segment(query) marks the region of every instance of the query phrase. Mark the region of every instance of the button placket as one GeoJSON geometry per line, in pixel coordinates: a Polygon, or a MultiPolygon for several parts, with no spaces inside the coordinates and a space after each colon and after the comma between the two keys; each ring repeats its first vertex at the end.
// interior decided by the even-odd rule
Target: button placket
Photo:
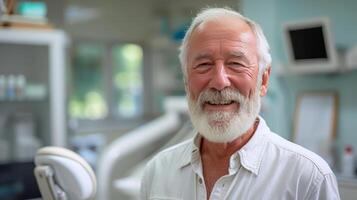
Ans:
{"type": "Polygon", "coordinates": [[[203,180],[203,178],[198,175],[196,175],[197,179],[196,179],[198,184],[196,185],[197,191],[197,199],[200,200],[206,200],[206,193],[205,186],[203,180]]]}

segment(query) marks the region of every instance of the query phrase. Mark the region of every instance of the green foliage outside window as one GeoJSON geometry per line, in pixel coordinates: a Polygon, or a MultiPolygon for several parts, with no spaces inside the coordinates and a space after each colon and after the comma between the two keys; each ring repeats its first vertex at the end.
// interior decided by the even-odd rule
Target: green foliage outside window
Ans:
{"type": "Polygon", "coordinates": [[[142,74],[141,74],[143,62],[143,52],[141,47],[137,45],[133,44],[126,44],[124,45],[119,45],[114,47],[112,52],[113,56],[114,70],[114,76],[113,80],[114,90],[114,98],[115,108],[120,116],[125,117],[132,117],[140,114],[142,107],[142,74]]]}
{"type": "Polygon", "coordinates": [[[104,83],[103,78],[103,72],[102,67],[104,52],[104,47],[100,45],[88,44],[84,44],[77,46],[74,53],[72,63],[72,92],[70,97],[69,106],[69,112],[72,117],[80,118],[84,118],[95,119],[103,118],[108,114],[107,108],[104,97],[103,90],[104,83]]]}
{"type": "Polygon", "coordinates": [[[114,114],[124,118],[134,117],[140,115],[142,111],[142,92],[142,77],[143,55],[143,50],[139,45],[133,44],[114,45],[111,51],[110,56],[113,66],[103,66],[103,60],[109,56],[105,45],[87,44],[86,43],[76,46],[73,57],[72,64],[72,89],[69,101],[69,113],[71,117],[86,119],[102,119],[108,116],[108,109],[112,109],[114,114]],[[107,104],[105,91],[105,80],[113,79],[111,87],[112,94],[113,108],[109,108],[107,104]],[[108,78],[103,72],[104,67],[112,67],[112,73],[108,78]]]}

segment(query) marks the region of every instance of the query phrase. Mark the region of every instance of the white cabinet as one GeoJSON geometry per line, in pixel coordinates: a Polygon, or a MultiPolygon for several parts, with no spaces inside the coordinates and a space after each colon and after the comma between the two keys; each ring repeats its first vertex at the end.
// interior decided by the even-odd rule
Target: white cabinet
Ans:
{"type": "Polygon", "coordinates": [[[60,30],[31,30],[9,29],[0,29],[0,75],[9,76],[12,74],[19,74],[23,75],[27,78],[27,82],[33,82],[38,83],[46,88],[46,96],[42,99],[37,99],[33,100],[25,99],[16,101],[6,100],[0,100],[0,114],[12,114],[23,110],[38,113],[41,118],[38,123],[40,136],[47,139],[41,138],[43,145],[66,146],[67,141],[66,134],[67,130],[66,121],[66,89],[65,85],[66,61],[66,47],[68,43],[68,39],[65,33],[60,30]]]}
{"type": "Polygon", "coordinates": [[[337,177],[338,181],[338,185],[341,199],[346,200],[355,200],[357,196],[357,179],[355,178],[347,178],[337,177]]]}

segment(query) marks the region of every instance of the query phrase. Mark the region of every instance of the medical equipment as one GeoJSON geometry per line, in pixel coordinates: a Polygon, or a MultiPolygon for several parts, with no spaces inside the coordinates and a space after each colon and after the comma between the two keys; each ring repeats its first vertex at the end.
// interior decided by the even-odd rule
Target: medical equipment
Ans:
{"type": "MultiPolygon", "coordinates": [[[[132,199],[138,196],[140,185],[140,172],[145,163],[138,168],[139,173],[135,173],[134,176],[128,176],[126,169],[133,169],[138,164],[146,160],[147,152],[155,153],[161,146],[158,142],[164,138],[168,138],[173,137],[167,145],[172,145],[182,140],[186,137],[190,137],[193,135],[188,133],[193,128],[189,125],[184,125],[179,133],[174,135],[182,124],[182,119],[181,114],[187,115],[188,108],[185,97],[169,97],[165,101],[164,105],[166,114],[133,130],[111,143],[104,151],[98,164],[98,200],[121,199],[132,199]],[[114,190],[125,196],[115,196],[110,193],[114,190]],[[120,169],[118,174],[116,169],[120,169]]],[[[39,150],[35,159],[36,166],[35,173],[40,190],[44,199],[53,200],[88,200],[94,197],[96,190],[96,186],[95,175],[87,163],[75,153],[65,149],[56,147],[47,147],[39,150]]]]}
{"type": "MultiPolygon", "coordinates": [[[[161,116],[133,130],[112,142],[103,152],[99,162],[98,163],[98,199],[102,200],[123,199],[139,199],[140,183],[142,168],[144,167],[147,160],[147,152],[155,153],[162,146],[157,143],[165,137],[173,137],[173,133],[177,133],[183,122],[179,114],[183,114],[187,115],[188,111],[188,106],[185,97],[166,97],[164,104],[165,113],[161,116]],[[132,176],[128,176],[129,171],[125,169],[132,169],[132,176]],[[139,164],[143,162],[143,166],[139,164]]],[[[188,126],[183,126],[185,134],[180,135],[188,135],[188,126]]],[[[183,139],[174,137],[175,141],[183,139]]]]}
{"type": "Polygon", "coordinates": [[[43,199],[48,200],[91,200],[95,198],[96,190],[96,178],[94,172],[86,161],[77,154],[67,149],[58,147],[44,147],[39,150],[35,158],[36,167],[34,171],[39,188],[43,199]]]}

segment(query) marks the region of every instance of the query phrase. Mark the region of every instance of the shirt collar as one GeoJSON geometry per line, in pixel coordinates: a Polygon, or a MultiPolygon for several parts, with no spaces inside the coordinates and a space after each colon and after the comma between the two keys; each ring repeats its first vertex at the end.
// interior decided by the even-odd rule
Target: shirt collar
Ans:
{"type": "MultiPolygon", "coordinates": [[[[255,132],[251,138],[241,149],[237,151],[237,153],[241,159],[237,159],[245,169],[246,169],[257,175],[259,172],[259,170],[263,156],[265,145],[267,141],[267,134],[270,130],[263,118],[259,116],[259,123],[257,128],[255,132]]],[[[197,132],[195,136],[192,140],[191,145],[188,145],[188,147],[179,163],[179,167],[182,168],[191,164],[195,162],[199,161],[200,157],[199,152],[201,141],[202,135],[201,137],[197,132]]]]}
{"type": "Polygon", "coordinates": [[[194,163],[200,160],[199,149],[200,149],[201,139],[202,138],[197,132],[192,140],[191,145],[190,144],[184,153],[184,154],[180,162],[179,163],[179,168],[182,168],[189,165],[189,164],[194,163]]]}
{"type": "Polygon", "coordinates": [[[251,138],[238,152],[240,159],[241,165],[246,169],[257,175],[258,175],[260,167],[264,152],[265,147],[267,140],[267,135],[270,131],[270,130],[263,118],[259,117],[259,123],[257,128],[255,132],[251,138]]]}

